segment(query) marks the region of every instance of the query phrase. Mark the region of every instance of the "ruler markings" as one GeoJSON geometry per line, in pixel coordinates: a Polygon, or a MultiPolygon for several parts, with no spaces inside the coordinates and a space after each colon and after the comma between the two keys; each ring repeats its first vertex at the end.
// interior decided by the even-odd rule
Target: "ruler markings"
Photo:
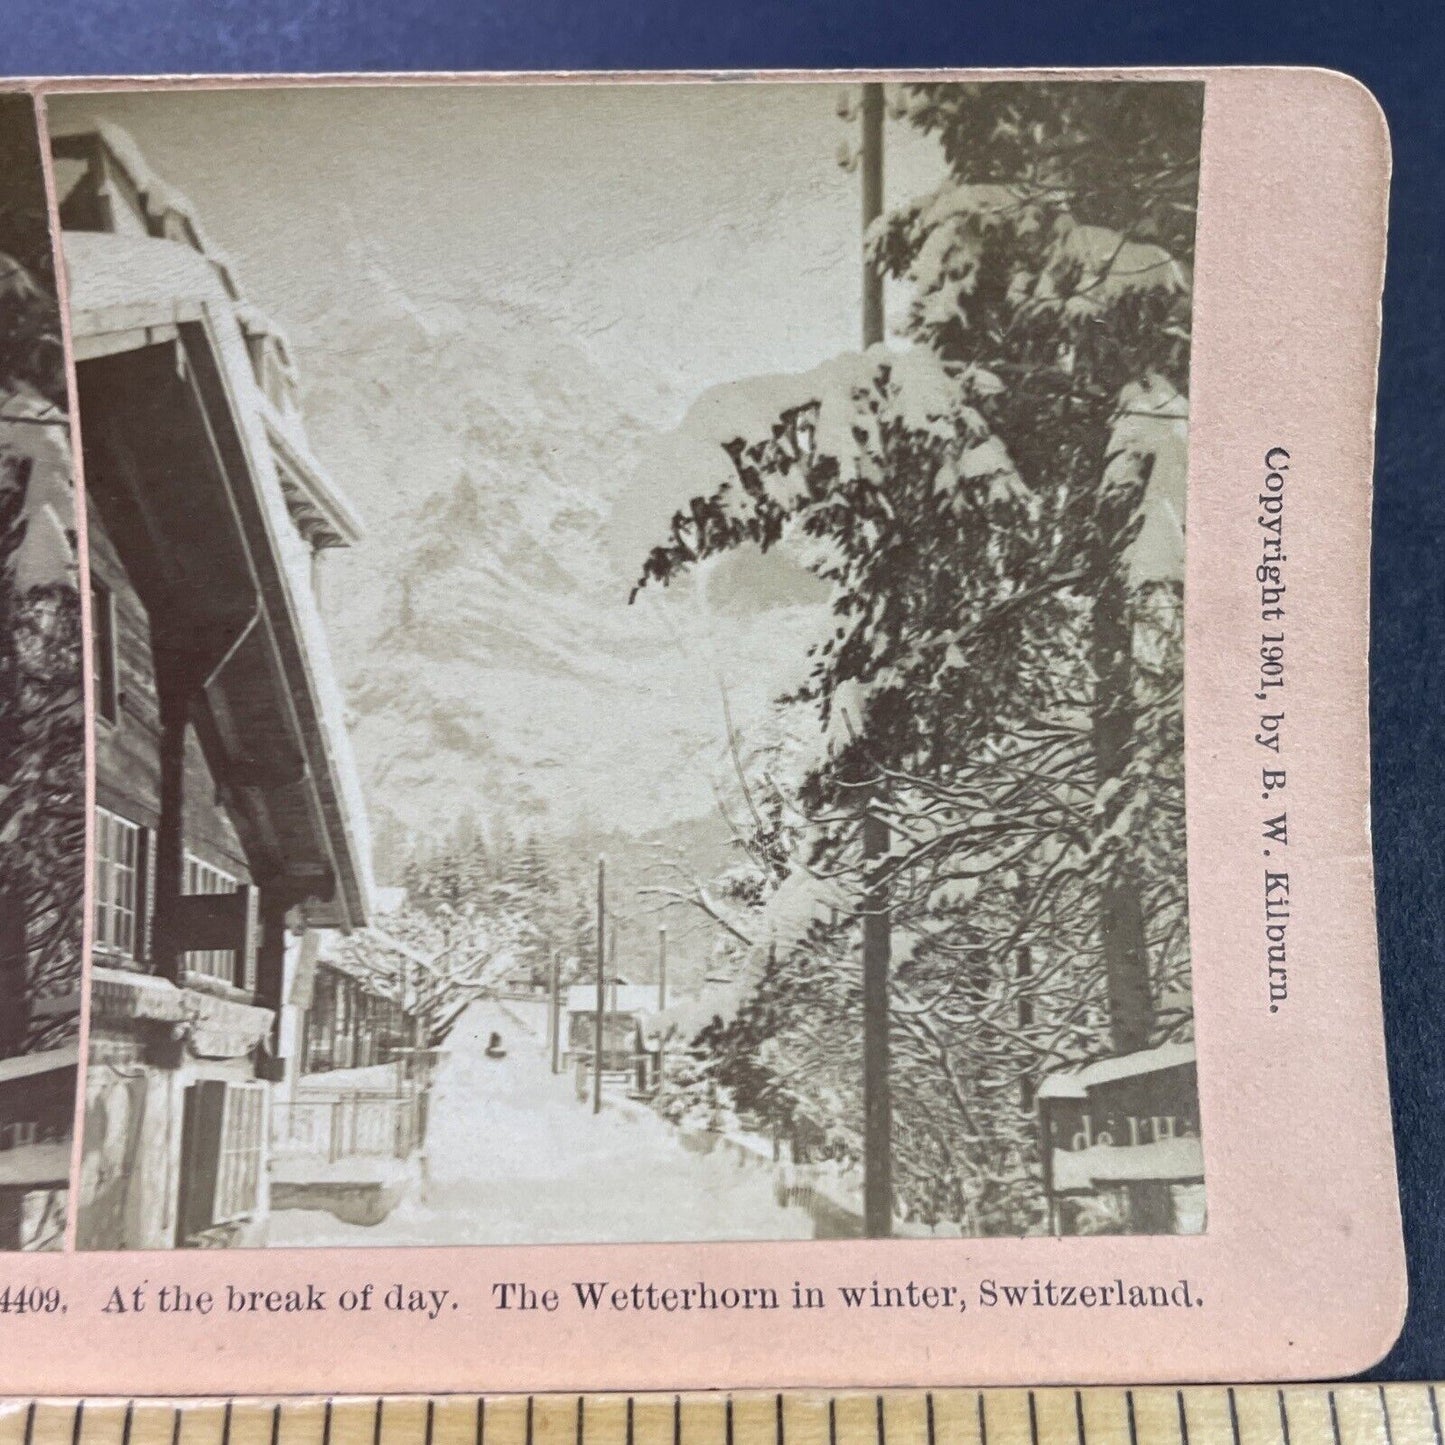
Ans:
{"type": "MultiPolygon", "coordinates": [[[[241,1399],[227,1402],[232,1406],[229,1420],[223,1420],[223,1429],[228,1432],[228,1445],[267,1445],[270,1434],[270,1412],[263,1403],[241,1399]]],[[[91,1432],[84,1445],[102,1445],[91,1432]]],[[[113,1445],[122,1445],[118,1439],[113,1445]]]]}
{"type": "Polygon", "coordinates": [[[82,1400],[77,1403],[70,1421],[70,1445],[120,1445],[124,1427],[124,1411],[119,1401],[108,1405],[104,1401],[82,1400]]]}
{"type": "Polygon", "coordinates": [[[0,1445],[428,1445],[685,1445],[729,1445],[1445,1445],[1438,1390],[1432,1384],[1095,1388],[836,1392],[786,1391],[659,1395],[328,1397],[287,1401],[238,1398],[186,1401],[104,1400],[0,1402],[0,1445]]]}

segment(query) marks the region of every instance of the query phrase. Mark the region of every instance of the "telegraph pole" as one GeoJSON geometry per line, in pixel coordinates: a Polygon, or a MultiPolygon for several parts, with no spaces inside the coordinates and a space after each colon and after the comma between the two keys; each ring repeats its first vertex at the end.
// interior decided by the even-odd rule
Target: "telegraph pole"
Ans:
{"type": "MultiPolygon", "coordinates": [[[[863,84],[861,114],[862,135],[861,156],[862,226],[864,234],[882,212],[883,125],[884,105],[883,85],[877,81],[863,84]]],[[[863,297],[862,324],[864,349],[882,343],[884,331],[883,291],[881,274],[869,263],[865,252],[863,259],[863,297]]]]}
{"type": "Polygon", "coordinates": [[[560,955],[557,949],[552,950],[549,984],[549,1036],[551,1071],[555,1075],[559,1070],[560,1024],[560,955]]]}
{"type": "Polygon", "coordinates": [[[605,858],[599,855],[597,874],[596,990],[594,1040],[594,1073],[593,1114],[601,1112],[605,1003],[605,858]]]}
{"type": "MultiPolygon", "coordinates": [[[[659,956],[658,975],[658,1011],[661,1015],[666,1008],[667,990],[667,930],[665,924],[659,926],[658,933],[659,956]]],[[[658,1037],[657,1086],[661,1088],[665,1077],[665,1042],[661,1030],[658,1037]]]]}
{"type": "MultiPolygon", "coordinates": [[[[889,845],[889,828],[876,806],[876,787],[862,817],[862,845],[866,875],[863,924],[863,967],[864,1233],[869,1238],[887,1238],[893,1229],[889,978],[891,962],[891,924],[886,885],[880,877],[889,845]]],[[[862,225],[864,236],[883,210],[883,84],[872,82],[862,85],[861,128],[862,225]]],[[[862,264],[862,342],[865,350],[884,341],[883,277],[869,261],[865,241],[862,264]]]]}

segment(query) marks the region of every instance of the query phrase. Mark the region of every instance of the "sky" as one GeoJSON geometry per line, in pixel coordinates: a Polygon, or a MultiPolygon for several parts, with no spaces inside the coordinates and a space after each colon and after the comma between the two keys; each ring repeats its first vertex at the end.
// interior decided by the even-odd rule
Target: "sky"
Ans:
{"type": "MultiPolygon", "coordinates": [[[[101,114],[128,129],[157,172],[191,198],[209,234],[236,258],[250,298],[284,325],[308,313],[307,296],[336,283],[346,240],[364,237],[374,258],[421,304],[465,306],[478,291],[542,304],[616,376],[627,397],[663,425],[676,421],[689,397],[717,382],[761,372],[802,370],[855,345],[859,323],[859,179],[836,163],[839,146],[856,140],[857,125],[836,115],[840,86],[700,83],[636,85],[546,85],[209,91],[61,97],[53,101],[52,126],[60,132],[101,114]]],[[[889,121],[885,180],[889,202],[932,188],[941,165],[933,147],[900,122],[889,121]]],[[[293,326],[305,366],[308,336],[293,326]]]]}

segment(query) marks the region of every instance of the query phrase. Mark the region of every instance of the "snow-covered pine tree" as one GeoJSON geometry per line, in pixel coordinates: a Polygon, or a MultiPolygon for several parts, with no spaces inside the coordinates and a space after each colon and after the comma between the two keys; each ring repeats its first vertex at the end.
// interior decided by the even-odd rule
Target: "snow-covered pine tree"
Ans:
{"type": "MultiPolygon", "coordinates": [[[[885,219],[871,239],[877,264],[912,287],[911,349],[845,357],[808,375],[741,383],[736,397],[706,397],[690,421],[716,442],[718,464],[646,562],[639,586],[668,581],[714,553],[789,540],[833,591],[833,633],[812,649],[810,673],[791,701],[815,709],[822,743],[796,797],[812,828],[807,866],[859,900],[866,891],[856,824],[863,789],[893,835],[885,875],[894,927],[895,1170],[900,1209],[925,1219],[952,1218],[973,1232],[1020,1232],[1039,1222],[1040,1202],[1028,1105],[1037,1076],[1066,1059],[1150,1040],[1161,952],[1177,977],[1183,928],[1182,808],[1166,748],[1177,747],[1178,676],[1166,662],[1142,681],[1133,660],[1144,598],[1155,633],[1178,627],[1178,570],[1140,564],[1138,540],[1151,511],[1152,422],[1178,418],[1186,385],[1198,89],[1149,87],[1119,102],[1098,86],[924,87],[913,97],[913,122],[940,136],[952,172],[937,192],[885,219]],[[1145,934],[1144,894],[1167,924],[1168,940],[1145,934]]],[[[855,1049],[857,1010],[846,989],[857,968],[811,939],[772,961],[777,1007],[750,1045],[754,1054],[838,1027],[844,1066],[855,1049]]]]}

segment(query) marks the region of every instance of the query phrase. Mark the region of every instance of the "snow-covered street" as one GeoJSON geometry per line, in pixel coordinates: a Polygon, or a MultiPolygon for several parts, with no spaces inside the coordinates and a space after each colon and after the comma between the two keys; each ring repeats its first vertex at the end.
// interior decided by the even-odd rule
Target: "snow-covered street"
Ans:
{"type": "Polygon", "coordinates": [[[279,1210],[270,1219],[270,1245],[434,1245],[810,1238],[813,1226],[805,1210],[778,1206],[768,1170],[741,1165],[728,1153],[695,1154],[684,1147],[671,1127],[644,1106],[613,1098],[599,1116],[577,1098],[571,1073],[552,1075],[546,1053],[542,1010],[485,1000],[474,1005],[454,1030],[433,1091],[427,1144],[428,1180],[374,1227],[347,1225],[322,1212],[279,1210]],[[500,1060],[485,1057],[486,1041],[495,1030],[508,1051],[500,1060]]]}

